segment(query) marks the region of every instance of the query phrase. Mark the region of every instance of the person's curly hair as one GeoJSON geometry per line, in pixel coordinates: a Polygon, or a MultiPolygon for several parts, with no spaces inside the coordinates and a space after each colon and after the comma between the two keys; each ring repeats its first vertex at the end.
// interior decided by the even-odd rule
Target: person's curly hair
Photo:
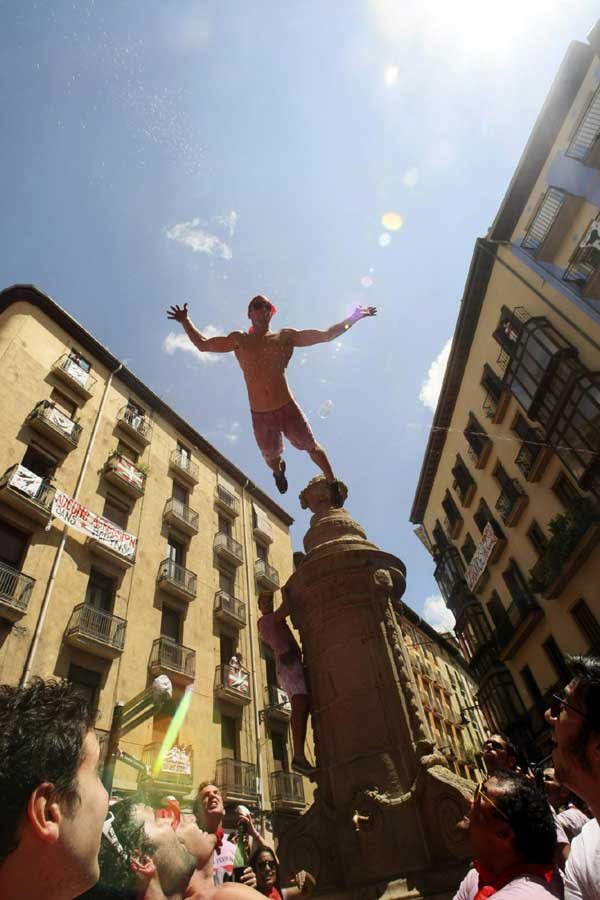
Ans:
{"type": "Polygon", "coordinates": [[[545,794],[521,776],[510,771],[500,771],[491,775],[488,781],[495,780],[502,792],[494,796],[494,804],[507,819],[514,833],[515,848],[525,863],[532,864],[553,864],[556,842],[556,829],[552,813],[545,794]]]}
{"type": "Polygon", "coordinates": [[[54,786],[53,798],[64,802],[68,812],[80,801],[77,789],[77,773],[83,759],[83,744],[86,734],[94,725],[96,716],[75,686],[66,681],[34,678],[27,687],[0,685],[0,794],[2,798],[3,814],[0,818],[0,865],[18,846],[19,821],[26,809],[31,794],[41,783],[48,782],[54,786]]]}

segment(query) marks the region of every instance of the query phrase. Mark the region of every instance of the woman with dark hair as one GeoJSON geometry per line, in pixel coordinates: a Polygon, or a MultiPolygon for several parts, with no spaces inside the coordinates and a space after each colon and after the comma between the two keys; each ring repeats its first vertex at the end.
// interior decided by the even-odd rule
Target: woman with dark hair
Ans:
{"type": "Polygon", "coordinates": [[[283,900],[283,895],[280,884],[280,879],[279,864],[274,852],[268,847],[258,847],[250,857],[249,864],[255,873],[257,881],[256,890],[272,900],[283,900]]]}

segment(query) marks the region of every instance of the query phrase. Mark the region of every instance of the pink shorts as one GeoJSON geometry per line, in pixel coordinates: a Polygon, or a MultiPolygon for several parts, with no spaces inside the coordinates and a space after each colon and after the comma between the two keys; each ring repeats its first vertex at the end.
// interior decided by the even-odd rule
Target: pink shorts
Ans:
{"type": "Polygon", "coordinates": [[[276,656],[276,671],[278,684],[287,694],[291,701],[293,696],[300,695],[304,695],[308,693],[304,673],[304,668],[300,659],[295,660],[287,664],[282,662],[280,656],[276,656]]]}
{"type": "Polygon", "coordinates": [[[307,420],[299,406],[291,400],[281,408],[271,411],[261,412],[251,411],[253,428],[256,440],[264,458],[268,462],[281,456],[283,449],[283,434],[293,446],[301,450],[312,451],[317,446],[313,433],[307,420]]]}

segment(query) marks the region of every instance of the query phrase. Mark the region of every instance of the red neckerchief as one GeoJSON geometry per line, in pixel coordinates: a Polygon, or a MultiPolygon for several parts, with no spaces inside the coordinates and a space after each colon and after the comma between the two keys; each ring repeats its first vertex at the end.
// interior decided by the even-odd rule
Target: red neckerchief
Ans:
{"type": "Polygon", "coordinates": [[[221,852],[224,835],[224,830],[222,826],[217,829],[215,834],[217,839],[215,847],[215,851],[218,855],[221,852]]]}
{"type": "Polygon", "coordinates": [[[472,900],[484,900],[500,890],[516,877],[523,875],[533,875],[544,879],[547,883],[551,882],[554,875],[554,865],[549,866],[545,864],[514,864],[495,876],[479,862],[474,861],[473,866],[479,874],[478,891],[472,900]]]}
{"type": "Polygon", "coordinates": [[[272,900],[282,900],[281,894],[275,886],[272,886],[269,892],[266,896],[272,900]]]}

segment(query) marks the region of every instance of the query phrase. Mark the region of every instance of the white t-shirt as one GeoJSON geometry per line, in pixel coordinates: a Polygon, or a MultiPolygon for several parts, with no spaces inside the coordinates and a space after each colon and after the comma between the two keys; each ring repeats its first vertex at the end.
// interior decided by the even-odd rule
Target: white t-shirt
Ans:
{"type": "Polygon", "coordinates": [[[600,827],[596,819],[591,819],[584,827],[578,836],[573,840],[569,857],[566,864],[564,876],[565,890],[565,900],[600,900],[600,827]]]}
{"type": "MultiPolygon", "coordinates": [[[[555,878],[551,884],[546,883],[545,878],[527,874],[516,877],[493,895],[494,900],[535,900],[551,900],[551,898],[562,898],[562,886],[559,878],[555,878]]],[[[453,900],[473,900],[479,890],[479,873],[473,868],[467,874],[461,883],[453,900]]]]}
{"type": "Polygon", "coordinates": [[[589,819],[581,810],[574,806],[570,806],[558,814],[558,818],[570,842],[580,833],[582,829],[587,823],[589,819]]]}
{"type": "Polygon", "coordinates": [[[233,881],[234,859],[237,845],[224,836],[222,842],[221,849],[219,853],[215,850],[213,860],[213,877],[215,885],[221,885],[225,881],[233,881]]]}

